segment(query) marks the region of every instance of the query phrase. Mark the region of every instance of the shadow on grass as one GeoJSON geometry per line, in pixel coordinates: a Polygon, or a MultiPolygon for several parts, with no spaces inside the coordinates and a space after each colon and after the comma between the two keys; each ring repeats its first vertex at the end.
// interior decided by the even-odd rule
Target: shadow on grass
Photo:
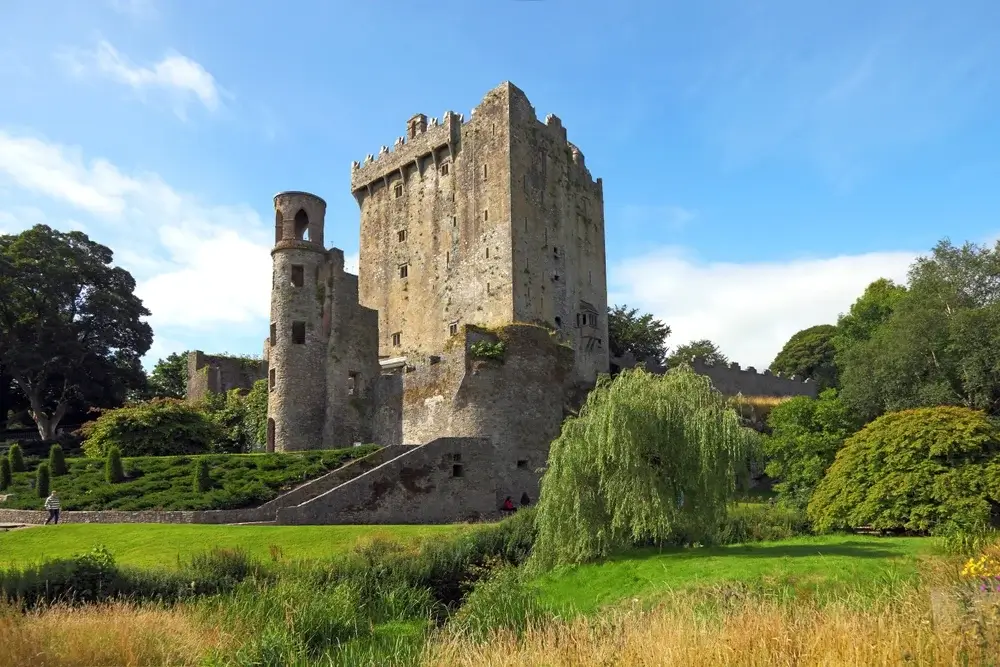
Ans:
{"type": "Polygon", "coordinates": [[[881,545],[859,541],[847,541],[834,544],[773,544],[743,545],[723,547],[688,548],[675,547],[658,549],[653,547],[610,557],[609,561],[619,562],[649,558],[663,555],[678,559],[713,557],[773,559],[786,557],[793,558],[832,556],[867,559],[881,559],[911,555],[904,548],[893,548],[894,545],[881,545]]]}

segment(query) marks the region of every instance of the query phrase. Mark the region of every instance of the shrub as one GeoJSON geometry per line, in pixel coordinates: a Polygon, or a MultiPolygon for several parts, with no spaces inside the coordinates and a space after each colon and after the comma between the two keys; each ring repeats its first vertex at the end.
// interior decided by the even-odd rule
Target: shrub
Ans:
{"type": "Polygon", "coordinates": [[[498,631],[509,631],[520,634],[533,625],[537,625],[546,615],[538,600],[537,593],[526,584],[523,570],[509,565],[483,568],[488,574],[481,578],[451,621],[457,629],[477,640],[485,639],[490,633],[498,631]]]}
{"type": "Polygon", "coordinates": [[[26,468],[21,447],[16,443],[11,445],[8,451],[8,456],[9,462],[12,472],[16,473],[25,472],[26,468]]]}
{"type": "Polygon", "coordinates": [[[778,480],[774,486],[782,503],[794,507],[805,509],[816,486],[823,477],[845,440],[859,426],[839,398],[835,389],[827,389],[816,399],[804,396],[792,398],[774,407],[767,420],[772,434],[763,437],[762,448],[768,459],[765,473],[778,480]]]}
{"type": "Polygon", "coordinates": [[[119,449],[115,446],[111,446],[107,452],[106,465],[105,469],[106,473],[106,481],[110,484],[117,484],[123,482],[125,478],[123,466],[119,449]]]}
{"type": "Polygon", "coordinates": [[[719,542],[723,544],[737,544],[788,539],[797,536],[810,534],[812,530],[811,523],[803,510],[795,508],[766,504],[749,504],[731,508],[720,533],[719,542]]]}
{"type": "Polygon", "coordinates": [[[10,463],[8,458],[4,457],[0,459],[0,491],[4,491],[10,487],[12,482],[12,473],[10,463]]]}
{"type": "Polygon", "coordinates": [[[991,521],[991,509],[1000,503],[1000,427],[983,412],[961,407],[942,406],[899,411],[883,415],[849,438],[815,491],[807,511],[819,530],[834,530],[867,526],[878,530],[924,532],[946,525],[972,530],[991,521]]]}
{"type": "Polygon", "coordinates": [[[50,473],[48,463],[44,463],[39,464],[36,471],[36,490],[38,497],[45,498],[49,495],[50,485],[50,473]]]}
{"type": "Polygon", "coordinates": [[[53,444],[50,449],[49,456],[49,466],[52,477],[65,475],[67,470],[64,452],[60,444],[53,444]]]}
{"type": "Polygon", "coordinates": [[[212,486],[212,480],[210,476],[209,465],[207,459],[199,459],[196,463],[194,468],[193,485],[195,492],[202,493],[209,491],[212,486]]]}
{"type": "Polygon", "coordinates": [[[212,445],[222,437],[220,427],[198,408],[178,399],[155,399],[151,401],[104,412],[97,420],[85,424],[81,429],[85,438],[83,448],[87,456],[98,458],[105,456],[110,446],[117,446],[123,456],[199,454],[208,451],[212,445]]]}

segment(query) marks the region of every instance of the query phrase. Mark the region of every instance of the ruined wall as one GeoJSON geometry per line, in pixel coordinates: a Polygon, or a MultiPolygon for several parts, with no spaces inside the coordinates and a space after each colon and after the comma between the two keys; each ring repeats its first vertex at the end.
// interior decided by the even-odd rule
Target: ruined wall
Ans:
{"type": "Polygon", "coordinates": [[[382,404],[384,419],[377,422],[376,443],[391,444],[397,436],[405,444],[425,443],[437,437],[486,437],[493,443],[497,452],[495,488],[497,507],[508,494],[517,502],[525,492],[532,501],[537,500],[539,475],[536,471],[547,459],[549,444],[559,433],[565,412],[566,400],[573,387],[573,350],[561,344],[544,328],[531,325],[510,325],[491,332],[470,326],[462,329],[441,356],[411,362],[406,372],[399,376],[382,376],[381,396],[400,400],[397,414],[391,403],[382,404]],[[476,357],[477,344],[502,341],[505,349],[502,361],[476,357]]]}
{"type": "Polygon", "coordinates": [[[475,520],[496,514],[495,471],[495,445],[489,438],[450,438],[444,437],[415,448],[343,485],[298,506],[278,509],[277,524],[393,524],[450,523],[475,520]]]}
{"type": "Polygon", "coordinates": [[[576,351],[576,372],[580,379],[592,382],[609,368],[603,187],[601,179],[594,180],[586,166],[582,152],[567,140],[567,134],[559,118],[550,114],[543,123],[538,120],[534,109],[522,91],[508,84],[511,137],[511,202],[514,272],[514,320],[528,322],[542,322],[557,329],[576,351]]]}
{"type": "Polygon", "coordinates": [[[277,195],[274,200],[276,213],[276,243],[272,251],[272,279],[269,360],[269,386],[267,447],[269,451],[292,451],[321,448],[326,414],[326,365],[328,332],[324,327],[326,301],[322,293],[323,281],[328,271],[326,251],[322,244],[326,203],[320,198],[307,193],[290,192],[277,195]]]}
{"type": "Polygon", "coordinates": [[[233,389],[251,390],[255,382],[267,377],[268,367],[266,362],[261,361],[257,362],[240,357],[232,357],[216,355],[207,355],[201,351],[188,352],[187,369],[187,400],[194,402],[202,399],[208,392],[225,393],[233,389]]]}
{"type": "Polygon", "coordinates": [[[323,439],[323,448],[337,448],[350,446],[357,442],[371,443],[371,427],[374,387],[380,375],[378,359],[378,313],[358,304],[358,277],[344,271],[344,255],[342,250],[335,248],[328,252],[326,267],[326,281],[323,291],[325,302],[323,326],[328,338],[326,361],[326,382],[327,400],[323,439]]]}

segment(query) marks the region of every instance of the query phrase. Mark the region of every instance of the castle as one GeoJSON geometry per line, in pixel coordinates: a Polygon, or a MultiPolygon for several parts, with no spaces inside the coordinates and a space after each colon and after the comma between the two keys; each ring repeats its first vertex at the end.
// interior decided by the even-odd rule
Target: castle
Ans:
{"type": "Polygon", "coordinates": [[[405,136],[351,166],[351,189],[360,210],[360,259],[358,276],[345,272],[343,250],[326,248],[324,236],[326,205],[321,197],[300,191],[276,194],[270,328],[260,369],[193,351],[189,358],[189,396],[251,385],[260,376],[268,382],[267,450],[283,452],[344,447],[369,442],[392,448],[393,454],[371,471],[304,504],[278,511],[278,522],[448,522],[492,515],[507,497],[528,502],[537,498],[541,467],[566,415],[581,402],[600,374],[610,371],[603,188],[554,114],[540,122],[523,91],[506,82],[487,93],[468,119],[450,111],[440,120],[419,114],[407,120],[405,136]]]}

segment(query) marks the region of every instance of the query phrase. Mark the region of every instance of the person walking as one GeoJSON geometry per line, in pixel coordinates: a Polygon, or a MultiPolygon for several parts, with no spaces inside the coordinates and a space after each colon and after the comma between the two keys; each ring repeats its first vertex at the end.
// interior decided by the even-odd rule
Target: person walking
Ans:
{"type": "Polygon", "coordinates": [[[60,502],[56,492],[52,491],[45,501],[45,508],[50,513],[44,524],[47,525],[51,522],[58,525],[60,512],[60,502]]]}

